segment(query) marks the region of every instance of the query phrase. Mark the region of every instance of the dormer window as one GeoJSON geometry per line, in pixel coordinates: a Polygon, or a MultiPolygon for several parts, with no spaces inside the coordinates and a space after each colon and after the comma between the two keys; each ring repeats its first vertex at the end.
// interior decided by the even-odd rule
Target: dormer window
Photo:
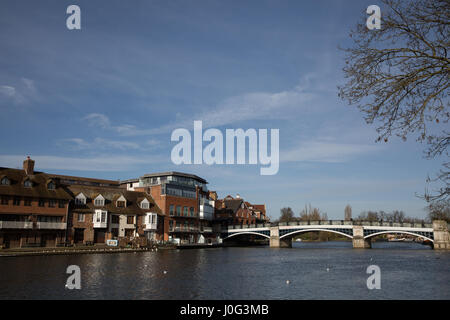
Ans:
{"type": "Polygon", "coordinates": [[[0,182],[1,185],[10,185],[10,181],[7,177],[3,177],[0,182]]]}
{"type": "Polygon", "coordinates": [[[32,183],[31,180],[28,179],[24,181],[24,187],[32,187],[32,183]]]}
{"type": "Polygon", "coordinates": [[[150,205],[149,201],[146,199],[145,199],[141,201],[140,206],[143,209],[149,209],[150,205]]]}
{"type": "Polygon", "coordinates": [[[97,206],[104,206],[105,204],[105,199],[102,195],[98,195],[94,200],[94,205],[97,206]]]}
{"type": "Polygon", "coordinates": [[[126,200],[122,194],[116,201],[116,206],[120,208],[122,208],[126,207],[126,200]]]}
{"type": "Polygon", "coordinates": [[[78,194],[75,198],[75,204],[78,205],[85,205],[86,203],[86,196],[82,193],[78,194]]]}
{"type": "Polygon", "coordinates": [[[47,185],[47,189],[50,190],[55,190],[56,185],[55,184],[53,181],[50,181],[47,185]]]}

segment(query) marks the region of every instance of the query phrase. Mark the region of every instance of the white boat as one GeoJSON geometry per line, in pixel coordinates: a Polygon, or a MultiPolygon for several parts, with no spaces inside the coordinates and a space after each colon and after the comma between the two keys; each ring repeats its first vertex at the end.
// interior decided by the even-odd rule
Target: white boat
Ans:
{"type": "Polygon", "coordinates": [[[405,241],[405,238],[391,238],[387,240],[390,242],[400,242],[405,241]]]}

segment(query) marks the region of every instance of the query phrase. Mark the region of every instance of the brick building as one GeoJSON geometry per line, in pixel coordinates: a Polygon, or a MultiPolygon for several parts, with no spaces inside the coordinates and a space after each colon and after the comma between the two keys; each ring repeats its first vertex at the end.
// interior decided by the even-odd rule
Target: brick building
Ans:
{"type": "Polygon", "coordinates": [[[5,248],[34,247],[38,246],[49,247],[64,245],[67,236],[66,231],[69,203],[71,196],[67,189],[56,181],[52,176],[42,172],[34,171],[34,161],[28,157],[23,163],[23,169],[0,168],[0,246],[5,248]]]}
{"type": "Polygon", "coordinates": [[[215,201],[215,221],[219,222],[223,226],[231,225],[248,224],[252,224],[265,223],[270,221],[266,216],[266,210],[265,205],[254,205],[243,199],[238,195],[234,198],[230,195],[229,195],[223,199],[219,199],[215,201]]]}
{"type": "Polygon", "coordinates": [[[111,239],[120,240],[126,238],[126,240],[131,240],[138,237],[144,237],[149,240],[153,241],[160,240],[163,233],[163,224],[158,222],[162,221],[163,216],[158,206],[156,205],[151,196],[143,192],[127,191],[117,187],[105,187],[77,185],[71,185],[68,188],[74,200],[71,204],[69,212],[68,239],[70,243],[105,243],[105,241],[111,239]]]}
{"type": "Polygon", "coordinates": [[[161,209],[164,214],[164,240],[173,240],[180,243],[208,243],[216,240],[217,236],[213,231],[211,223],[214,217],[214,200],[210,198],[210,194],[207,188],[207,181],[195,175],[178,172],[165,172],[144,175],[138,179],[127,180],[122,183],[123,187],[132,190],[146,192],[150,194],[156,203],[161,209]]]}

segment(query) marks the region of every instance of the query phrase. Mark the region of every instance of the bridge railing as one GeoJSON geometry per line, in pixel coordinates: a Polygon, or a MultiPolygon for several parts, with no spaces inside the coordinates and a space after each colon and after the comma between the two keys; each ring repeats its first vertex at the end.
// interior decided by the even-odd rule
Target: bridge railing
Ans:
{"type": "MultiPolygon", "coordinates": [[[[384,221],[371,221],[349,220],[296,220],[298,221],[282,222],[269,223],[257,224],[246,224],[232,225],[228,226],[228,229],[235,229],[258,228],[266,228],[276,226],[281,226],[322,225],[348,225],[371,226],[401,227],[428,228],[432,228],[432,223],[414,223],[404,222],[404,223],[384,221]]],[[[226,227],[223,229],[227,229],[226,227]]]]}

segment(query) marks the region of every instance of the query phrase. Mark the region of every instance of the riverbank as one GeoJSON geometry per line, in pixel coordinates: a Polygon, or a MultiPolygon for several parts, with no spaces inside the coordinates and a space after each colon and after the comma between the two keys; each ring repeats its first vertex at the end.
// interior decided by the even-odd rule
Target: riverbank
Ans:
{"type": "Polygon", "coordinates": [[[26,248],[8,249],[4,249],[0,250],[0,257],[34,256],[51,255],[61,255],[84,254],[93,254],[116,253],[126,253],[141,252],[162,250],[169,249],[174,249],[177,247],[166,245],[154,247],[132,248],[117,248],[105,246],[93,245],[95,246],[64,247],[48,248],[26,248]]]}

